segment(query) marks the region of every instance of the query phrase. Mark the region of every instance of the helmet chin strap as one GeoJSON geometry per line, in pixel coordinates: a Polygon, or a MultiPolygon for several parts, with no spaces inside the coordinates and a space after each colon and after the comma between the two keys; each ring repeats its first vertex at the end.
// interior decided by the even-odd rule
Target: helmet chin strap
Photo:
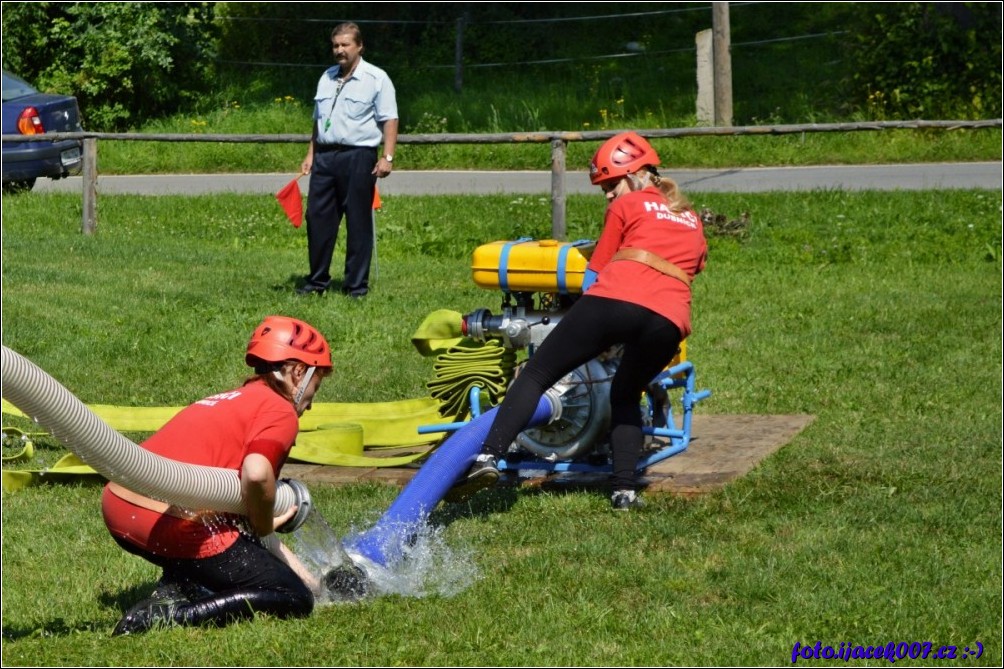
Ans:
{"type": "MultiPolygon", "coordinates": [[[[297,389],[297,391],[293,399],[294,408],[299,411],[300,407],[300,403],[306,391],[308,385],[317,367],[309,366],[302,379],[297,389]]],[[[280,370],[277,369],[272,371],[273,376],[280,381],[285,381],[284,373],[280,370]]]]}
{"type": "Polygon", "coordinates": [[[298,388],[293,402],[295,408],[299,411],[300,407],[300,403],[306,391],[308,385],[315,371],[316,367],[310,365],[304,375],[298,388]]]}

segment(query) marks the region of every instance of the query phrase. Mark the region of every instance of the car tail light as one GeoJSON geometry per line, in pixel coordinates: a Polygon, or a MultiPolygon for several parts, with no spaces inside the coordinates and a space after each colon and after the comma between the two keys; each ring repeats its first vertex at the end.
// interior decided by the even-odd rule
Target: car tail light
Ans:
{"type": "Polygon", "coordinates": [[[27,107],[21,113],[18,119],[17,127],[21,134],[28,135],[43,134],[45,130],[40,117],[36,108],[32,107],[27,107]]]}

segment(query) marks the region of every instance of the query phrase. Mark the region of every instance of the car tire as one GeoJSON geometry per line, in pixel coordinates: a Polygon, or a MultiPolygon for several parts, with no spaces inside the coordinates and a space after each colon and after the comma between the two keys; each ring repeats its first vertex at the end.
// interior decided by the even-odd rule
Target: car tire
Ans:
{"type": "Polygon", "coordinates": [[[13,194],[31,191],[35,183],[36,179],[32,178],[31,179],[12,181],[5,181],[2,185],[2,192],[5,194],[13,194]]]}

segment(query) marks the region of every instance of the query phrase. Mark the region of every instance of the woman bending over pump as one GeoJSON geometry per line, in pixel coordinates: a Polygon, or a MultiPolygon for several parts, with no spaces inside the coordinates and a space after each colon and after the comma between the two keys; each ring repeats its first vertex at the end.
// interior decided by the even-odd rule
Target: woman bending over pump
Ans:
{"type": "Polygon", "coordinates": [[[519,433],[525,429],[542,394],[567,374],[615,345],[623,345],[623,356],[610,385],[611,416],[612,486],[611,503],[615,509],[626,510],[641,504],[636,468],[644,443],[640,402],[642,393],[678,352],[681,341],[691,333],[691,281],[705,267],[707,248],[701,220],[672,179],[660,175],[656,168],[661,161],[652,146],[635,132],[625,132],[608,140],[599,148],[590,165],[591,184],[601,187],[607,201],[604,226],[588,264],[581,296],[539,346],[505,394],[477,461],[450,493],[456,500],[498,480],[497,459],[503,457],[519,433]]]}

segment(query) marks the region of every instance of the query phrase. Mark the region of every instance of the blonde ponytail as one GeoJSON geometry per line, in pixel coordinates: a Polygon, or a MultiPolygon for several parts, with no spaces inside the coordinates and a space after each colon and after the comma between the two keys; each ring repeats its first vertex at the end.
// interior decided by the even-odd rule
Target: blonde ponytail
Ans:
{"type": "Polygon", "coordinates": [[[652,184],[658,188],[667,199],[671,211],[677,212],[692,209],[692,205],[688,199],[681,192],[677,184],[672,178],[660,176],[652,166],[646,169],[649,173],[652,184]]]}

